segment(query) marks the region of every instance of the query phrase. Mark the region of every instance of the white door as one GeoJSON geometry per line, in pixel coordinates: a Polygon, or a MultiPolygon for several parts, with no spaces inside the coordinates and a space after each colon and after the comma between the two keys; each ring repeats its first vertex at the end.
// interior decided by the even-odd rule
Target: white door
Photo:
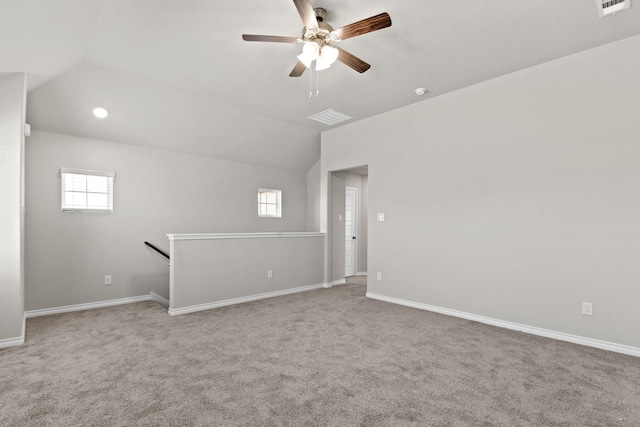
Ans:
{"type": "Polygon", "coordinates": [[[346,187],[345,214],[345,277],[355,276],[356,272],[356,239],[357,225],[356,221],[357,215],[357,188],[346,187]]]}

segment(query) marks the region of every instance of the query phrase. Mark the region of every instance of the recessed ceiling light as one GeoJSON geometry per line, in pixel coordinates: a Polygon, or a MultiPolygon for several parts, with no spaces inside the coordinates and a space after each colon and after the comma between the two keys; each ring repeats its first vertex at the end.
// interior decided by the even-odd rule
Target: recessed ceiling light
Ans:
{"type": "Polygon", "coordinates": [[[100,118],[105,118],[107,117],[109,113],[108,112],[105,108],[101,107],[95,107],[92,111],[95,117],[100,118]]]}

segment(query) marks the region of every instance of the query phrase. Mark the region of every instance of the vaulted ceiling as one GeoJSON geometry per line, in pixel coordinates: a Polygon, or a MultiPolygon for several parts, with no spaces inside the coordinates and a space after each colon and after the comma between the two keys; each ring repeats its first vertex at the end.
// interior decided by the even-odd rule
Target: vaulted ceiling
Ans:
{"type": "Polygon", "coordinates": [[[391,27],[340,42],[341,47],[372,65],[363,75],[338,62],[327,70],[294,78],[288,76],[301,50],[301,44],[243,42],[242,33],[300,37],[303,24],[292,0],[246,0],[242,2],[205,0],[0,0],[0,72],[27,72],[29,90],[27,120],[35,129],[215,157],[230,160],[305,171],[320,157],[320,133],[332,127],[307,119],[313,114],[331,108],[353,116],[352,122],[496,77],[640,33],[640,7],[632,7],[613,16],[598,18],[595,0],[315,0],[313,6],[327,9],[327,21],[335,28],[387,11],[393,22],[391,27]],[[105,106],[111,114],[104,121],[91,116],[92,107],[105,106]],[[421,97],[413,92],[420,86],[429,91],[421,97]]]}

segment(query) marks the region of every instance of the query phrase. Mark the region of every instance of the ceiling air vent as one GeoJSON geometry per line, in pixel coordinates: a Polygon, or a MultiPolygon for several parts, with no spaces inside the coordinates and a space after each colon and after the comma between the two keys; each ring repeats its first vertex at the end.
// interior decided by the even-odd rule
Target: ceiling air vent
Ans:
{"type": "Polygon", "coordinates": [[[596,0],[598,11],[599,17],[604,17],[629,8],[631,0],[596,0]]]}
{"type": "Polygon", "coordinates": [[[307,118],[331,126],[352,119],[353,117],[335,110],[329,109],[313,115],[307,118]]]}

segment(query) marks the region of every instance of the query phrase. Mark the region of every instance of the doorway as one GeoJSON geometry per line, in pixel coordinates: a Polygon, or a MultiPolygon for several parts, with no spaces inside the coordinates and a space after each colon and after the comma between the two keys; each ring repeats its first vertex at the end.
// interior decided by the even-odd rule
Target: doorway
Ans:
{"type": "Polygon", "coordinates": [[[358,277],[367,275],[367,257],[368,247],[367,237],[368,217],[368,166],[357,167],[329,172],[328,201],[328,255],[327,262],[328,284],[337,285],[347,283],[346,278],[354,279],[358,277]]]}
{"type": "Polygon", "coordinates": [[[357,272],[357,246],[356,244],[358,232],[358,189],[354,187],[345,187],[345,244],[345,278],[355,276],[357,272]]]}

